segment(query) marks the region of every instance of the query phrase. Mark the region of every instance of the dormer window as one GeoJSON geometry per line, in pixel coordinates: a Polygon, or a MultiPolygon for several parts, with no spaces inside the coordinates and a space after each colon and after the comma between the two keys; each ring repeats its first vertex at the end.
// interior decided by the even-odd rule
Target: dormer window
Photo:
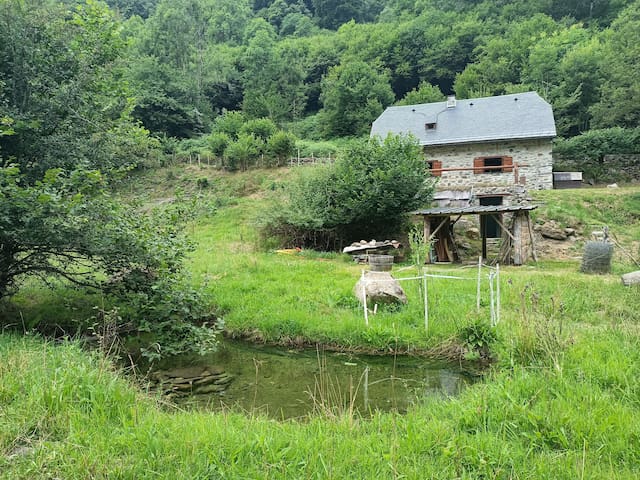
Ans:
{"type": "Polygon", "coordinates": [[[425,124],[425,129],[428,130],[435,130],[436,128],[436,123],[434,122],[430,122],[425,124]]]}

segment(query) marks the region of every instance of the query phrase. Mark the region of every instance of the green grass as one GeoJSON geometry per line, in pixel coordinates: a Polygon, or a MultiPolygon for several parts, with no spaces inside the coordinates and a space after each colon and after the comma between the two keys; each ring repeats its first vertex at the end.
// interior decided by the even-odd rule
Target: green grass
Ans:
{"type": "Polygon", "coordinates": [[[571,479],[580,478],[637,478],[640,473],[640,351],[637,339],[618,327],[584,334],[567,350],[561,370],[517,367],[499,372],[453,399],[430,399],[405,415],[379,414],[368,420],[347,416],[336,419],[313,417],[304,422],[276,422],[265,418],[228,413],[184,412],[167,410],[151,398],[144,397],[98,356],[88,355],[73,344],[55,346],[37,339],[0,335],[0,412],[0,478],[15,479],[50,478],[255,478],[471,478],[571,479]]]}

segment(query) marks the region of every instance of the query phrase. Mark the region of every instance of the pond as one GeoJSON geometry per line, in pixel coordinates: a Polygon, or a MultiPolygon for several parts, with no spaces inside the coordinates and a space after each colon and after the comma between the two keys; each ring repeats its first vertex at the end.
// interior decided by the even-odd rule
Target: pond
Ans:
{"type": "MultiPolygon", "coordinates": [[[[298,418],[316,412],[332,415],[352,409],[364,415],[377,410],[405,412],[410,406],[419,402],[427,396],[455,396],[476,378],[455,365],[409,356],[372,356],[340,353],[313,349],[295,350],[225,340],[216,353],[210,356],[177,358],[162,366],[164,372],[178,372],[172,376],[188,376],[182,372],[198,369],[206,375],[213,375],[222,379],[222,388],[190,388],[210,393],[188,395],[174,399],[177,403],[212,409],[229,408],[246,412],[262,412],[276,419],[298,418]]],[[[198,380],[190,380],[192,386],[199,384],[198,380]]]]}

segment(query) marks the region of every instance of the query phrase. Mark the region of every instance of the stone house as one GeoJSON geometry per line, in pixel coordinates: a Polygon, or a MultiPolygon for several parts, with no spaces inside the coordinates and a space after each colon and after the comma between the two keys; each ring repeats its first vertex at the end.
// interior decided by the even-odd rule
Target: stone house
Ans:
{"type": "Polygon", "coordinates": [[[389,134],[412,134],[424,148],[426,160],[433,176],[438,177],[437,191],[434,199],[439,207],[485,206],[492,205],[520,205],[525,201],[527,189],[553,189],[551,141],[557,135],[551,106],[534,91],[501,96],[461,100],[449,97],[447,101],[417,105],[388,107],[373,123],[371,135],[384,137],[389,134]]]}

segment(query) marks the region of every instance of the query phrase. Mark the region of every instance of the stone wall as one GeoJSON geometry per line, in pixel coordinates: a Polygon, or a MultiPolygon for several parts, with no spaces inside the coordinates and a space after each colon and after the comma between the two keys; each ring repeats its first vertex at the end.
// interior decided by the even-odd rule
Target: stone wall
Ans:
{"type": "Polygon", "coordinates": [[[425,147],[426,160],[437,160],[442,162],[442,168],[470,168],[474,166],[474,157],[508,156],[513,158],[514,167],[510,173],[476,173],[472,170],[460,171],[443,171],[437,186],[438,191],[471,191],[474,198],[474,204],[478,204],[477,195],[507,195],[503,204],[518,204],[524,199],[526,190],[549,189],[553,188],[551,145],[551,140],[525,140],[526,141],[491,142],[461,145],[425,147]]]}
{"type": "Polygon", "coordinates": [[[617,181],[630,182],[635,182],[640,181],[640,154],[617,154],[613,155],[605,155],[603,161],[604,166],[611,178],[617,181]]]}

